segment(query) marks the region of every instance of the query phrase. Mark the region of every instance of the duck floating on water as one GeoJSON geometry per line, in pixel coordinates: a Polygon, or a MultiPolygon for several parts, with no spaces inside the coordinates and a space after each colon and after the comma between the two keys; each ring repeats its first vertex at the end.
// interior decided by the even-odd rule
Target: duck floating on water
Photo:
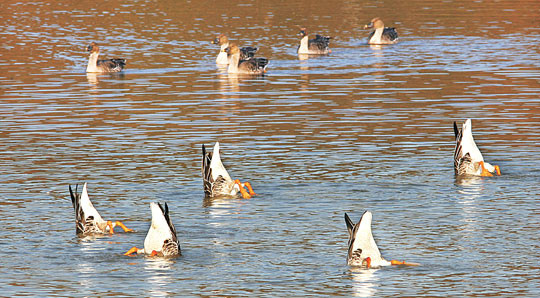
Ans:
{"type": "Polygon", "coordinates": [[[398,265],[403,265],[418,266],[418,263],[411,263],[403,261],[398,261],[394,260],[388,261],[383,258],[376,244],[371,231],[372,213],[366,210],[357,224],[354,224],[347,214],[345,212],[345,220],[349,234],[347,263],[351,266],[359,266],[366,269],[373,268],[378,268],[383,266],[398,265]]]}
{"type": "Polygon", "coordinates": [[[150,204],[152,215],[151,225],[144,242],[144,248],[133,247],[123,255],[130,256],[134,254],[147,254],[151,256],[172,257],[181,255],[181,251],[177,236],[176,230],[169,216],[169,211],[167,203],[164,203],[164,208],[160,203],[152,202],[150,204]]]}
{"type": "Polygon", "coordinates": [[[99,52],[99,47],[94,41],[85,49],[90,53],[89,60],[86,72],[95,73],[108,73],[119,72],[123,70],[126,64],[126,59],[118,59],[98,60],[99,52]]]}
{"type": "Polygon", "coordinates": [[[374,45],[389,44],[393,44],[398,42],[398,34],[395,28],[385,27],[383,22],[379,17],[372,19],[370,23],[364,26],[364,29],[372,28],[376,29],[371,32],[368,38],[368,44],[374,45]]]}
{"type": "Polygon", "coordinates": [[[301,28],[299,33],[301,37],[300,45],[298,46],[297,53],[299,54],[322,55],[331,53],[331,50],[329,48],[329,42],[332,37],[328,36],[324,36],[316,34],[314,39],[310,39],[306,28],[301,28]]]}
{"type": "Polygon", "coordinates": [[[204,190],[206,197],[229,196],[236,196],[239,191],[246,200],[256,194],[249,182],[242,183],[237,179],[233,181],[224,166],[220,158],[220,147],[219,142],[216,142],[212,152],[207,152],[203,143],[202,148],[202,170],[204,190]],[[248,190],[246,192],[245,186],[248,190]]]}
{"type": "MultiPolygon", "coordinates": [[[[211,42],[220,46],[220,51],[216,59],[216,64],[229,64],[228,56],[226,50],[229,46],[229,40],[227,36],[223,34],[218,35],[215,39],[211,42]]],[[[241,47],[240,50],[240,60],[248,60],[254,57],[259,48],[253,47],[241,47]]]]}
{"type": "Polygon", "coordinates": [[[80,236],[86,236],[92,234],[103,234],[108,233],[113,234],[116,226],[121,227],[126,232],[132,232],[132,229],[127,228],[122,222],[118,221],[113,222],[103,220],[98,211],[94,207],[88,196],[87,187],[87,183],[84,183],[82,191],[79,195],[78,190],[78,185],[75,186],[75,193],[70,184],[69,187],[70,194],[76,217],[76,234],[80,236]]]}
{"type": "Polygon", "coordinates": [[[255,57],[251,58],[247,60],[240,60],[241,52],[237,45],[233,43],[226,50],[228,56],[229,62],[227,72],[231,74],[265,74],[266,70],[269,60],[265,58],[255,57]]]}
{"type": "Polygon", "coordinates": [[[460,132],[455,121],[454,124],[454,131],[456,144],[454,154],[454,170],[456,175],[465,175],[488,176],[501,175],[500,167],[496,165],[494,166],[484,161],[483,157],[473,138],[472,131],[472,124],[470,119],[466,119],[460,132]]]}

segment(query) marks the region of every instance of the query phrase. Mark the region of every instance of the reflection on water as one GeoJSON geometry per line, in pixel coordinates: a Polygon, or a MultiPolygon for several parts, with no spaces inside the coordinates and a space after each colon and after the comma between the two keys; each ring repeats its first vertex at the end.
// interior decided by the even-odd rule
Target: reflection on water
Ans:
{"type": "Polygon", "coordinates": [[[350,267],[350,273],[352,277],[352,284],[353,296],[358,297],[376,297],[377,289],[380,285],[380,283],[378,280],[378,276],[374,274],[380,269],[365,269],[350,267]]]}
{"type": "Polygon", "coordinates": [[[144,264],[145,264],[144,268],[148,275],[147,281],[149,284],[149,289],[148,291],[152,297],[160,297],[172,295],[167,289],[170,284],[175,281],[174,275],[172,273],[174,268],[175,260],[167,258],[155,257],[146,257],[144,264]]]}
{"type": "Polygon", "coordinates": [[[540,258],[537,247],[540,168],[540,130],[538,126],[540,64],[536,20],[540,19],[540,1],[529,1],[517,6],[514,2],[420,1],[287,1],[277,5],[270,1],[187,2],[180,5],[172,1],[108,1],[106,6],[93,2],[30,2],[6,0],[1,3],[0,86],[0,220],[2,295],[67,296],[158,296],[179,293],[232,296],[351,296],[395,296],[397,288],[401,296],[509,296],[540,296],[534,285],[537,269],[530,260],[540,258]],[[386,255],[429,264],[421,268],[352,272],[350,277],[339,272],[346,252],[342,212],[367,209],[377,212],[378,231],[377,240],[386,255]],[[259,195],[251,199],[203,199],[200,169],[200,145],[222,141],[235,174],[252,181],[259,195]],[[73,212],[66,185],[77,181],[90,181],[98,185],[96,207],[112,218],[121,218],[138,231],[74,241],[73,212]],[[143,258],[127,259],[121,255],[135,243],[143,243],[149,226],[148,202],[169,201],[184,255],[171,263],[143,258]],[[478,146],[504,169],[502,177],[454,179],[452,160],[454,145],[452,122],[475,118],[478,146]],[[217,48],[208,42],[222,31],[259,47],[259,56],[270,59],[268,75],[258,77],[232,75],[215,63],[217,48]],[[107,57],[126,57],[130,67],[120,74],[85,74],[88,55],[80,49],[92,40],[107,46],[107,57]],[[332,35],[332,55],[302,57],[297,54],[297,24],[312,24],[314,31],[332,35]],[[400,43],[389,46],[366,46],[365,16],[378,15],[399,28],[400,43]]]}

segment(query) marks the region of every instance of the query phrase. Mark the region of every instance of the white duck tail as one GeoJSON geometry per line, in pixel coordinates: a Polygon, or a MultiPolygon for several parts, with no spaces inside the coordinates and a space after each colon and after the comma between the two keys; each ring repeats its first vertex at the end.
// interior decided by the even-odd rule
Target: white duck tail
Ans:
{"type": "Polygon", "coordinates": [[[463,125],[461,130],[458,129],[456,121],[454,124],[454,131],[456,143],[454,154],[454,169],[456,175],[466,175],[489,176],[493,176],[495,173],[500,176],[500,169],[498,166],[494,166],[484,161],[484,159],[474,140],[472,133],[472,123],[470,119],[467,119],[463,125]]]}
{"type": "Polygon", "coordinates": [[[396,265],[410,265],[415,266],[420,264],[414,263],[410,263],[403,261],[398,261],[394,260],[390,261],[385,260],[382,256],[373,237],[371,229],[372,213],[366,210],[356,225],[355,225],[345,212],[345,220],[349,234],[348,251],[347,263],[351,266],[360,266],[367,269],[372,268],[378,268],[383,266],[396,265]]]}
{"type": "Polygon", "coordinates": [[[141,253],[148,254],[154,256],[163,256],[167,257],[178,256],[182,253],[177,238],[176,230],[169,216],[169,211],[167,203],[164,203],[164,207],[160,204],[156,202],[152,202],[150,205],[152,216],[151,225],[144,242],[144,248],[142,249],[135,247],[131,248],[125,255],[130,255],[134,253],[140,254],[141,253]]]}

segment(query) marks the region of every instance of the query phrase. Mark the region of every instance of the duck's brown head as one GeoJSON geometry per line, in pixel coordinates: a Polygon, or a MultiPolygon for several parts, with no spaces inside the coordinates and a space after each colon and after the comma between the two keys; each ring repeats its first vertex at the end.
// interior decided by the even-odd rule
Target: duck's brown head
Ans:
{"type": "Polygon", "coordinates": [[[99,52],[99,45],[98,47],[97,43],[93,42],[88,46],[87,45],[86,51],[91,52],[89,53],[94,53],[99,52]]]}
{"type": "Polygon", "coordinates": [[[239,48],[236,44],[232,43],[234,44],[230,44],[228,48],[225,50],[229,56],[231,55],[238,54],[240,53],[240,49],[239,48]]]}
{"type": "Polygon", "coordinates": [[[384,24],[382,20],[378,17],[374,18],[373,18],[370,23],[364,26],[364,29],[373,28],[375,29],[384,28],[384,24]]]}
{"type": "Polygon", "coordinates": [[[212,42],[214,44],[220,45],[227,44],[229,41],[227,36],[223,34],[221,34],[217,36],[212,42]]]}
{"type": "Polygon", "coordinates": [[[302,38],[303,37],[308,35],[307,29],[305,28],[300,28],[299,34],[302,38]]]}

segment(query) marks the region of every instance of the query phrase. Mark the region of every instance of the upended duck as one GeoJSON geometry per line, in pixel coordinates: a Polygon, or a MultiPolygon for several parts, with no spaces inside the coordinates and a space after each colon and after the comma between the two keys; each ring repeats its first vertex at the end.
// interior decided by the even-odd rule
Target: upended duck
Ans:
{"type": "Polygon", "coordinates": [[[456,144],[454,154],[454,170],[456,175],[467,175],[486,176],[501,175],[500,168],[496,165],[494,166],[484,161],[483,157],[473,138],[471,120],[467,119],[464,123],[461,130],[458,129],[456,121],[454,124],[454,131],[456,144]]]}
{"type": "MultiPolygon", "coordinates": [[[[226,50],[229,46],[229,40],[227,36],[223,34],[221,34],[211,42],[220,46],[220,51],[216,59],[216,64],[228,64],[229,62],[228,56],[226,50]]],[[[259,48],[253,47],[241,47],[240,50],[240,60],[248,60],[254,57],[259,48]]]]}
{"type": "Polygon", "coordinates": [[[98,60],[99,52],[99,47],[94,41],[85,49],[90,53],[89,60],[86,72],[95,73],[108,73],[119,72],[123,70],[126,64],[126,59],[118,59],[98,60]]]}
{"type": "Polygon", "coordinates": [[[393,44],[398,42],[398,34],[395,28],[385,27],[383,22],[379,17],[372,19],[370,23],[364,26],[364,29],[372,28],[376,29],[371,32],[368,38],[368,44],[376,45],[387,44],[393,44]]]}
{"type": "Polygon", "coordinates": [[[113,234],[116,226],[121,227],[126,232],[132,232],[132,229],[127,228],[122,222],[118,221],[113,222],[103,220],[98,211],[94,207],[88,196],[87,187],[87,183],[84,183],[82,191],[79,195],[78,190],[78,185],[75,186],[75,193],[70,184],[69,187],[70,194],[76,217],[76,234],[80,236],[85,236],[93,234],[103,234],[108,233],[113,234]]]}
{"type": "Polygon", "coordinates": [[[164,203],[164,208],[160,203],[152,202],[150,204],[152,215],[151,225],[144,242],[144,248],[133,247],[123,255],[131,256],[134,254],[146,254],[151,256],[172,257],[181,255],[181,251],[177,236],[176,230],[169,216],[169,211],[167,203],[164,203]]]}
{"type": "Polygon", "coordinates": [[[378,268],[383,266],[398,265],[403,265],[418,266],[418,263],[412,263],[394,260],[388,261],[382,257],[373,237],[371,229],[372,213],[366,210],[356,225],[355,225],[345,212],[345,220],[349,234],[347,263],[351,266],[358,266],[366,269],[373,268],[378,268]]]}
{"type": "Polygon", "coordinates": [[[331,53],[331,51],[329,48],[329,42],[332,37],[328,36],[322,36],[317,33],[314,39],[309,39],[308,33],[306,28],[301,28],[299,33],[302,37],[299,45],[297,51],[298,54],[306,54],[319,55],[323,55],[331,53]]]}
{"type": "Polygon", "coordinates": [[[266,70],[269,60],[265,58],[256,57],[245,60],[240,60],[240,50],[236,44],[232,43],[226,50],[228,56],[229,62],[227,72],[233,74],[265,74],[266,70]]]}
{"type": "Polygon", "coordinates": [[[256,194],[249,182],[241,183],[239,179],[233,180],[228,173],[223,164],[220,157],[220,147],[219,142],[216,142],[212,152],[207,152],[203,143],[202,148],[202,170],[204,191],[206,197],[229,196],[236,196],[239,191],[244,199],[248,199],[256,194]],[[246,192],[245,186],[248,190],[246,192]]]}

